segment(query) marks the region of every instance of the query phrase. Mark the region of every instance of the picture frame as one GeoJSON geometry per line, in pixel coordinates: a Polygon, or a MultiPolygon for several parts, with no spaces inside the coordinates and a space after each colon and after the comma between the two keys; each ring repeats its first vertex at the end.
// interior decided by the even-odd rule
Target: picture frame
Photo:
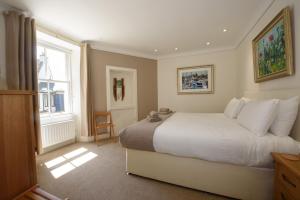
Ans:
{"type": "Polygon", "coordinates": [[[177,68],[177,92],[179,95],[186,94],[209,94],[214,93],[214,65],[203,65],[199,66],[185,67],[177,68]]]}
{"type": "Polygon", "coordinates": [[[254,74],[254,79],[256,83],[279,78],[286,76],[290,76],[294,74],[293,55],[292,39],[291,26],[291,18],[290,9],[287,7],[280,11],[274,19],[253,39],[252,44],[253,52],[254,74]]]}

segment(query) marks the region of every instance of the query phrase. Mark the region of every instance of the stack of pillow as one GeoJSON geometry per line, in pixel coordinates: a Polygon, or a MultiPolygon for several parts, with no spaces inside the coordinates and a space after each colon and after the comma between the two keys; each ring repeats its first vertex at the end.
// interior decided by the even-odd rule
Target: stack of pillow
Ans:
{"type": "Polygon", "coordinates": [[[290,133],[296,119],[298,111],[299,101],[299,97],[293,97],[286,100],[273,99],[267,100],[252,100],[244,98],[239,99],[233,98],[228,104],[225,109],[224,114],[229,118],[233,119],[237,118],[237,122],[242,126],[254,133],[258,136],[263,136],[269,132],[275,135],[280,136],[288,136],[290,133]]]}

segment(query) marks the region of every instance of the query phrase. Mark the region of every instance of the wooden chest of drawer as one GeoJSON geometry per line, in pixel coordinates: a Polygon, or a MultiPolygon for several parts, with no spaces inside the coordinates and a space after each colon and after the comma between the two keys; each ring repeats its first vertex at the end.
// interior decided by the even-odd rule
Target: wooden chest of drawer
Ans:
{"type": "Polygon", "coordinates": [[[276,190],[275,199],[278,200],[295,200],[297,199],[290,195],[290,194],[285,188],[285,187],[281,185],[282,186],[279,186],[276,190]]]}
{"type": "Polygon", "coordinates": [[[298,161],[297,158],[300,156],[295,156],[293,160],[288,159],[284,154],[272,153],[273,158],[274,158],[276,163],[275,166],[276,173],[275,178],[275,182],[274,187],[275,185],[275,199],[278,200],[300,200],[300,157],[298,161]]]}

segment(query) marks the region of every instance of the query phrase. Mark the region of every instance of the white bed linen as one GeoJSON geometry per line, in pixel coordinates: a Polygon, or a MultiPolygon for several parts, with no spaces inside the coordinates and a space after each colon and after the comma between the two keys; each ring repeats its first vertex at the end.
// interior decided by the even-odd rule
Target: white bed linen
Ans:
{"type": "Polygon", "coordinates": [[[300,152],[299,144],[294,140],[288,136],[284,137],[279,137],[269,133],[268,132],[265,136],[259,137],[237,123],[235,119],[229,119],[222,113],[213,113],[209,114],[203,113],[176,113],[155,129],[153,141],[155,150],[161,153],[166,153],[179,156],[199,158],[204,160],[220,162],[257,167],[272,167],[272,158],[270,153],[273,151],[278,152],[291,153],[296,154],[300,152]]]}

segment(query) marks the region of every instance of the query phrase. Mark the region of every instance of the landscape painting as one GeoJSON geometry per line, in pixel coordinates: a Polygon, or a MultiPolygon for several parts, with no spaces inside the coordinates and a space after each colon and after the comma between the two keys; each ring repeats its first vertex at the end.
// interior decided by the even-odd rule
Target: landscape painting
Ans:
{"type": "Polygon", "coordinates": [[[281,11],[269,25],[253,40],[254,67],[255,82],[259,82],[277,78],[293,74],[292,45],[290,21],[289,9],[286,8],[281,11]]]}
{"type": "Polygon", "coordinates": [[[178,87],[177,85],[178,90],[178,94],[186,94],[213,93],[213,67],[212,65],[208,65],[206,66],[202,66],[188,67],[178,68],[177,71],[178,87]]]}

